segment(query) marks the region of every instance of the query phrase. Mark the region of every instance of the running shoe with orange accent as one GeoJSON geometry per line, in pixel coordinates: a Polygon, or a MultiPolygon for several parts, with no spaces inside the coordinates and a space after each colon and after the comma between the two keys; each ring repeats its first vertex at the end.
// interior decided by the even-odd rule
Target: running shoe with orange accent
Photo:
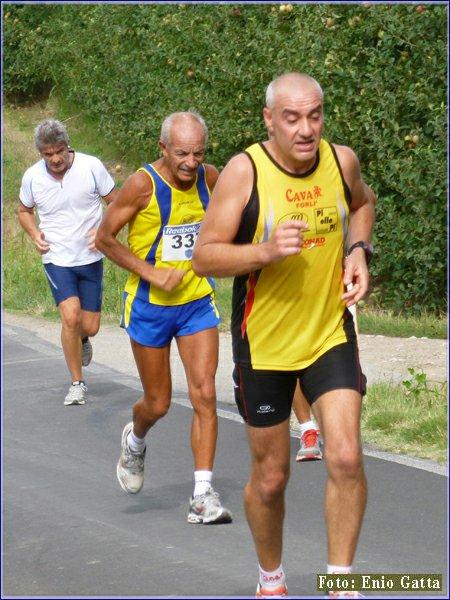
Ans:
{"type": "Polygon", "coordinates": [[[319,442],[319,430],[315,429],[309,429],[302,434],[300,438],[300,447],[297,453],[296,457],[296,461],[322,460],[322,453],[319,442]]]}
{"type": "Polygon", "coordinates": [[[282,585],[276,588],[272,589],[267,589],[262,588],[260,583],[258,583],[255,596],[257,598],[280,598],[288,596],[288,591],[286,586],[282,585]]]}

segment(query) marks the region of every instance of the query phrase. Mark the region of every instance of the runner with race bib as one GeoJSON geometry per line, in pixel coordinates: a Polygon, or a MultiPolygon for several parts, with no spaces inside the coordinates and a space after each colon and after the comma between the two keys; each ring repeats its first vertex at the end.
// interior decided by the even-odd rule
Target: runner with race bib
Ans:
{"type": "Polygon", "coordinates": [[[145,437],[149,429],[168,412],[171,399],[170,344],[174,337],[185,369],[193,412],[191,439],[195,468],[194,476],[195,486],[189,506],[188,523],[224,523],[232,521],[231,513],[221,505],[218,495],[211,485],[217,435],[215,380],[218,358],[218,324],[220,320],[214,301],[212,279],[198,276],[193,272],[191,260],[194,246],[218,173],[215,167],[203,164],[207,133],[206,125],[200,115],[190,112],[173,114],[166,118],[161,129],[160,147],[163,157],[151,164],[146,164],[126,180],[117,200],[107,213],[97,235],[98,247],[120,266],[131,272],[125,287],[123,325],[129,336],[145,394],[133,407],[133,420],[123,429],[121,453],[117,467],[117,476],[122,489],[129,493],[139,493],[144,480],[145,437]],[[117,241],[116,234],[128,223],[128,249],[117,241]]]}

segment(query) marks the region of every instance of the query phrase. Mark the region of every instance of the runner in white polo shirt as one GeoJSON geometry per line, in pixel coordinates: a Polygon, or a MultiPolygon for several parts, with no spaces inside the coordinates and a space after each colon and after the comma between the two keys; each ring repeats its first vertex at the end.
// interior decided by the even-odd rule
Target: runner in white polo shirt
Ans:
{"type": "Polygon", "coordinates": [[[85,404],[87,389],[82,374],[82,366],[87,366],[92,358],[92,346],[89,339],[98,332],[100,321],[103,269],[103,256],[95,247],[94,242],[96,230],[102,218],[102,197],[108,205],[114,198],[117,192],[113,180],[98,158],[70,150],[67,130],[61,122],[54,120],[45,120],[36,127],[34,134],[35,145],[42,158],[24,173],[20,192],[20,202],[18,212],[19,222],[33,241],[42,258],[49,284],[60,313],[62,325],[61,340],[66,362],[72,378],[72,383],[64,401],[64,405],[85,404]],[[37,226],[34,211],[35,207],[40,221],[37,226]]]}

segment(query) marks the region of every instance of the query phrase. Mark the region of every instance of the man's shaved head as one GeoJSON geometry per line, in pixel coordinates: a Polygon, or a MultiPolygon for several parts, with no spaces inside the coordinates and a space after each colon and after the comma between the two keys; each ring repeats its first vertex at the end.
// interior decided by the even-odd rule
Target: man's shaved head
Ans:
{"type": "Polygon", "coordinates": [[[298,72],[291,72],[282,75],[273,80],[268,86],[266,92],[266,107],[273,110],[277,93],[281,90],[285,90],[294,87],[299,87],[306,90],[307,89],[316,88],[323,97],[323,92],[319,83],[312,77],[306,74],[298,72]]]}

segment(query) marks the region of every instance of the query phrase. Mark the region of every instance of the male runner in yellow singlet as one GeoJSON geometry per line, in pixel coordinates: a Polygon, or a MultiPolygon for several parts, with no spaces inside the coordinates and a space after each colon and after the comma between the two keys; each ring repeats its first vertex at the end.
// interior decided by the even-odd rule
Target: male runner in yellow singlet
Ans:
{"type": "Polygon", "coordinates": [[[162,123],[160,145],[163,157],[151,164],[147,164],[129,177],[120,191],[116,202],[110,207],[97,233],[96,245],[108,257],[130,273],[125,289],[123,324],[129,337],[145,394],[133,406],[133,420],[123,429],[121,453],[117,467],[117,477],[122,488],[129,493],[139,493],[144,479],[145,437],[150,428],[168,412],[171,400],[170,343],[175,337],[185,370],[193,413],[191,440],[195,466],[195,487],[189,506],[188,519],[189,523],[218,523],[231,521],[231,514],[221,503],[211,484],[217,434],[215,379],[218,357],[218,335],[217,326],[220,321],[213,297],[213,281],[194,274],[191,264],[192,250],[219,171],[211,165],[203,165],[207,135],[207,129],[203,118],[195,112],[170,114],[162,123]],[[128,222],[128,248],[118,242],[116,236],[128,222]]]}
{"type": "Polygon", "coordinates": [[[366,481],[363,468],[360,434],[361,399],[365,391],[353,321],[348,308],[367,293],[369,278],[366,260],[371,253],[370,240],[374,217],[375,196],[362,179],[358,159],[350,148],[331,144],[322,138],[323,121],[323,94],[320,86],[311,76],[291,72],[275,79],[267,88],[264,117],[270,139],[251,146],[231,159],[220,175],[197,242],[193,262],[195,271],[200,275],[234,276],[232,327],[236,402],[247,427],[252,460],[251,474],[244,493],[245,508],[260,565],[257,596],[285,596],[287,592],[281,561],[285,490],[289,475],[290,451],[289,418],[296,381],[300,380],[302,390],[315,412],[324,440],[327,472],[325,508],[328,540],[328,571],[347,574],[351,569],[366,502],[366,481]],[[345,289],[352,282],[351,292],[345,289]]]}

